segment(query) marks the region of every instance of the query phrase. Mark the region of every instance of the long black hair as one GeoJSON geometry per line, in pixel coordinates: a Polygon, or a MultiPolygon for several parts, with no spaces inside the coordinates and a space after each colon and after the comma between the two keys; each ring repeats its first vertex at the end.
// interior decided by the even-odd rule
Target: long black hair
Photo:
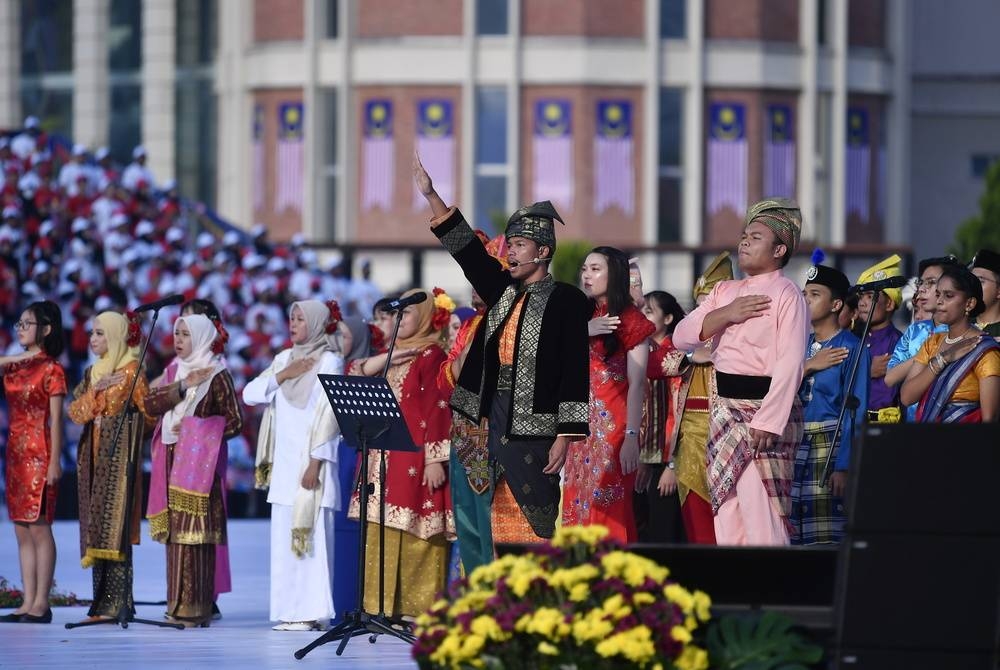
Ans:
{"type": "Polygon", "coordinates": [[[55,303],[47,300],[33,302],[26,307],[24,311],[31,313],[37,323],[36,342],[44,352],[53,358],[59,357],[64,350],[65,338],[62,325],[61,310],[55,303]],[[49,333],[43,336],[42,332],[45,326],[50,326],[49,333]]]}
{"type": "Polygon", "coordinates": [[[666,316],[674,317],[666,327],[666,333],[671,336],[677,325],[686,315],[683,309],[673,295],[665,291],[659,290],[655,290],[648,293],[644,296],[646,300],[654,302],[666,316]]]}
{"type": "MultiPolygon", "coordinates": [[[[606,301],[607,299],[608,316],[619,316],[629,306],[633,304],[629,289],[630,272],[628,255],[616,248],[608,246],[599,246],[592,249],[589,253],[599,254],[605,257],[608,268],[606,301]]],[[[609,333],[602,336],[605,350],[605,359],[609,358],[617,351],[619,344],[618,339],[615,333],[609,333]]],[[[591,298],[591,315],[596,307],[596,301],[591,298]]]]}
{"type": "Polygon", "coordinates": [[[938,279],[938,283],[946,277],[952,280],[957,290],[967,297],[976,299],[976,304],[968,314],[971,322],[985,310],[981,281],[970,270],[960,265],[946,264],[942,273],[938,279]]]}

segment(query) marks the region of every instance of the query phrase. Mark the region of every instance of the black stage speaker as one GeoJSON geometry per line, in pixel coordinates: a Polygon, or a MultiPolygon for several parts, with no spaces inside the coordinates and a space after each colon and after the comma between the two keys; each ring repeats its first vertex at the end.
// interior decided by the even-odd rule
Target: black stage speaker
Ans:
{"type": "Polygon", "coordinates": [[[997,669],[1000,645],[1000,507],[997,503],[997,479],[1000,474],[1000,425],[868,425],[853,454],[847,497],[848,525],[838,567],[836,608],[837,630],[836,667],[846,670],[865,669],[997,669]]]}

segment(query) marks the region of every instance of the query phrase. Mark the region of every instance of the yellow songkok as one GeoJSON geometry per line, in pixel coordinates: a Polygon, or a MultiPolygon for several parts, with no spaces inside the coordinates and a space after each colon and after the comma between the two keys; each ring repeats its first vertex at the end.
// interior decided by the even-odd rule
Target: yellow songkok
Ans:
{"type": "MultiPolygon", "coordinates": [[[[874,281],[880,281],[892,277],[903,276],[902,265],[902,259],[895,254],[881,261],[872,266],[860,274],[857,281],[858,285],[874,281]]],[[[882,290],[893,302],[897,308],[901,306],[902,302],[902,288],[889,288],[882,290]]]]}
{"type": "Polygon", "coordinates": [[[724,251],[717,255],[706,268],[695,284],[693,291],[693,296],[696,302],[700,296],[709,294],[714,286],[721,281],[734,279],[732,264],[729,251],[724,251]]]}

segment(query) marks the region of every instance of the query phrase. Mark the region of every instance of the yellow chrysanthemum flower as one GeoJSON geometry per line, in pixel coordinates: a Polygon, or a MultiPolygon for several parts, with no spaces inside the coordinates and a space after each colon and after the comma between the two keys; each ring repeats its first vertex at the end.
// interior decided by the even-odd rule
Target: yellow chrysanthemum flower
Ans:
{"type": "Polygon", "coordinates": [[[555,534],[551,542],[553,546],[565,548],[575,544],[582,543],[592,547],[609,535],[609,531],[606,527],[599,525],[593,525],[589,526],[562,526],[556,530],[555,534]]]}
{"type": "Polygon", "coordinates": [[[499,641],[510,639],[511,635],[503,631],[499,624],[492,616],[486,615],[480,615],[471,622],[470,629],[472,633],[479,635],[487,639],[499,641]]]}
{"type": "Polygon", "coordinates": [[[537,648],[539,652],[546,655],[550,655],[554,656],[559,654],[559,649],[554,645],[546,641],[542,641],[538,644],[537,648]]]}
{"type": "Polygon", "coordinates": [[[694,646],[686,646],[678,658],[674,661],[674,665],[680,670],[707,670],[709,666],[707,651],[694,646]]]}
{"type": "Polygon", "coordinates": [[[685,644],[692,640],[692,636],[689,630],[683,626],[673,626],[671,630],[671,637],[676,641],[685,644]]]}
{"type": "Polygon", "coordinates": [[[549,607],[542,607],[535,611],[527,625],[526,631],[531,634],[539,634],[550,639],[560,639],[567,636],[571,631],[571,626],[565,622],[565,616],[560,610],[549,607]]]}
{"type": "Polygon", "coordinates": [[[711,618],[710,607],[711,609],[711,599],[707,594],[700,590],[696,590],[693,595],[694,605],[696,615],[700,621],[705,622],[711,618]]]}
{"type": "Polygon", "coordinates": [[[689,614],[694,610],[695,600],[691,593],[676,583],[671,583],[664,587],[663,592],[666,598],[671,602],[679,606],[685,614],[689,614]]]}

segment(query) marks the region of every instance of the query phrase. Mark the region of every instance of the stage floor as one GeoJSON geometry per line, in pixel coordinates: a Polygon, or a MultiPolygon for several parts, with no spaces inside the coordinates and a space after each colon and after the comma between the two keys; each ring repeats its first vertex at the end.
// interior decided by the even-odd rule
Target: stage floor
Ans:
{"type": "MultiPolygon", "coordinates": [[[[69,630],[63,624],[86,618],[86,607],[54,607],[52,625],[0,624],[0,668],[132,670],[138,666],[148,670],[163,668],[261,669],[328,668],[340,666],[351,670],[417,668],[410,656],[410,646],[396,639],[380,638],[372,645],[364,635],[351,639],[342,656],[336,656],[337,642],[318,647],[301,660],[295,660],[292,653],[317,638],[318,632],[273,632],[268,621],[269,599],[269,522],[265,520],[233,520],[228,523],[234,592],[220,596],[219,606],[224,617],[205,629],[175,630],[133,623],[126,630],[112,624],[69,630]]],[[[91,598],[91,572],[79,567],[79,535],[77,522],[59,521],[54,526],[58,555],[55,578],[60,592],[75,592],[79,598],[91,598]]],[[[158,602],[165,599],[165,547],[150,540],[144,523],[142,544],[135,549],[135,600],[158,602]]],[[[3,509],[0,524],[0,576],[21,585],[14,529],[3,509]]],[[[137,616],[162,621],[163,605],[138,605],[137,616]]]]}

